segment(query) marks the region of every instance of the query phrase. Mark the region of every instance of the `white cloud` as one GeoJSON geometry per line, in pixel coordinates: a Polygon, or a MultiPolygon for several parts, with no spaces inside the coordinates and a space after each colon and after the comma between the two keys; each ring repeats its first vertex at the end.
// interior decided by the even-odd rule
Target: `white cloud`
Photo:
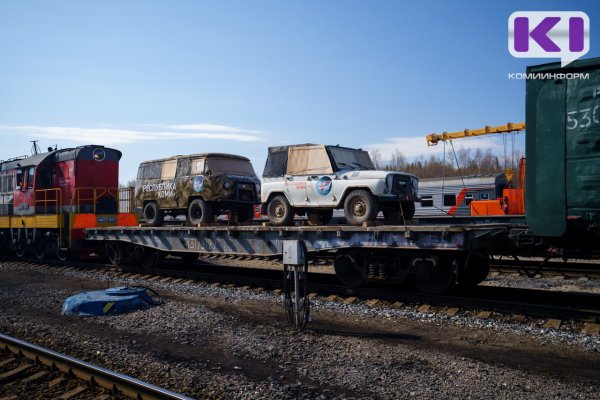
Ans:
{"type": "Polygon", "coordinates": [[[193,125],[147,125],[145,130],[109,128],[93,128],[54,126],[0,126],[0,133],[8,134],[17,132],[38,138],[66,140],[82,143],[92,143],[104,145],[130,143],[145,140],[207,139],[212,140],[227,140],[243,142],[261,141],[260,131],[250,130],[222,125],[200,124],[193,125]]]}
{"type": "MultiPolygon", "coordinates": [[[[422,155],[428,157],[431,155],[443,156],[444,150],[444,144],[442,141],[435,146],[428,146],[424,135],[417,137],[405,137],[387,138],[387,142],[364,145],[363,148],[369,151],[378,150],[381,154],[383,160],[389,160],[396,149],[409,159],[413,159],[422,155]]],[[[481,137],[475,138],[467,138],[454,141],[454,149],[457,151],[462,148],[468,148],[474,150],[478,148],[484,150],[491,149],[494,153],[499,153],[503,151],[504,147],[500,139],[489,137],[485,138],[481,137]]],[[[446,143],[446,157],[453,157],[450,143],[446,143]]]]}

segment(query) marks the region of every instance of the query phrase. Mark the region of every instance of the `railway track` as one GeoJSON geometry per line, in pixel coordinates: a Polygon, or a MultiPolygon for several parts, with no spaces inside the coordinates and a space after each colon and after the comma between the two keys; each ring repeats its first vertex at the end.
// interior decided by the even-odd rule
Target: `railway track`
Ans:
{"type": "MultiPolygon", "coordinates": [[[[430,295],[416,292],[409,287],[400,287],[387,283],[372,282],[368,286],[352,289],[340,285],[335,275],[324,273],[310,273],[307,288],[312,299],[350,303],[363,303],[371,307],[382,306],[403,309],[415,309],[421,312],[437,312],[451,316],[464,314],[485,318],[511,319],[515,321],[534,320],[538,326],[548,328],[557,328],[568,325],[574,330],[592,334],[600,334],[600,296],[594,294],[484,286],[478,286],[455,290],[452,294],[442,295],[430,295]]],[[[167,259],[161,263],[162,267],[150,271],[132,266],[123,269],[96,263],[40,263],[59,270],[69,270],[78,269],[111,274],[116,277],[143,280],[149,284],[153,282],[194,284],[205,283],[215,286],[224,286],[261,291],[272,291],[276,294],[282,294],[282,271],[275,269],[264,269],[215,265],[198,263],[184,267],[181,263],[167,259]]],[[[9,261],[8,265],[30,265],[30,261],[9,261]]],[[[39,265],[36,261],[31,261],[31,265],[39,265]]]]}
{"type": "Polygon", "coordinates": [[[100,400],[133,398],[140,400],[189,400],[190,398],[130,377],[35,345],[0,333],[0,399],[9,400],[23,398],[55,398],[59,399],[86,398],[100,400]]]}
{"type": "Polygon", "coordinates": [[[492,271],[500,273],[515,273],[529,277],[540,276],[561,276],[565,278],[577,278],[600,279],[600,260],[577,260],[567,261],[552,259],[554,260],[545,260],[541,258],[531,259],[521,259],[517,260],[508,258],[492,259],[491,266],[492,271]]]}

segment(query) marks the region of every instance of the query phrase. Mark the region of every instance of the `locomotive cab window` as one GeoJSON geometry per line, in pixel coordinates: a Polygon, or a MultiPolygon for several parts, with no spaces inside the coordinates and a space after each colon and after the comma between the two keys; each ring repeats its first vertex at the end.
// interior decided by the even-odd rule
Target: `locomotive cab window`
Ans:
{"type": "Polygon", "coordinates": [[[25,174],[23,170],[18,170],[16,176],[16,190],[22,190],[24,186],[24,178],[25,174]]]}
{"type": "Polygon", "coordinates": [[[456,196],[453,194],[444,194],[443,199],[443,205],[446,206],[455,206],[456,204],[456,196]]]}
{"type": "Polygon", "coordinates": [[[34,167],[30,167],[27,171],[26,182],[26,188],[28,189],[32,189],[34,185],[35,168],[34,167]]]}
{"type": "Polygon", "coordinates": [[[433,207],[433,200],[432,196],[423,196],[422,199],[421,203],[421,207],[433,207]]]}

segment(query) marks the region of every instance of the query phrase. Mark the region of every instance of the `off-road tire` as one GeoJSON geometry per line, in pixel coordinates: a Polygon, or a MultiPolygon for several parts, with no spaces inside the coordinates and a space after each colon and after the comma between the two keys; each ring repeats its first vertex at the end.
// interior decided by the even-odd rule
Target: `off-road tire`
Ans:
{"type": "Polygon", "coordinates": [[[201,199],[194,199],[189,205],[186,215],[187,223],[192,226],[195,226],[201,223],[207,223],[214,222],[214,216],[211,204],[201,199]]]}
{"type": "Polygon", "coordinates": [[[369,192],[365,190],[359,189],[349,193],[344,202],[344,212],[348,225],[361,225],[366,222],[375,220],[379,211],[379,206],[375,197],[369,192]]]}
{"type": "Polygon", "coordinates": [[[150,226],[157,227],[162,225],[164,221],[164,211],[159,208],[155,202],[149,202],[144,206],[143,213],[144,218],[146,224],[150,226]]]}
{"type": "Polygon", "coordinates": [[[269,202],[267,206],[267,214],[270,221],[272,225],[277,226],[285,226],[293,224],[295,211],[288,201],[285,196],[281,195],[275,195],[269,202]]]}

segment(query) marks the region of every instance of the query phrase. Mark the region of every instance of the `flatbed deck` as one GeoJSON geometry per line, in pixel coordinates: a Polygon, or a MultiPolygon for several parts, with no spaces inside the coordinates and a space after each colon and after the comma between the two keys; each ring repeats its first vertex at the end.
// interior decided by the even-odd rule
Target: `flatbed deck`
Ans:
{"type": "Polygon", "coordinates": [[[87,240],[117,242],[168,252],[235,255],[246,256],[279,256],[282,251],[282,240],[299,239],[304,241],[309,253],[334,251],[348,248],[402,250],[473,250],[484,249],[508,236],[511,229],[526,227],[520,224],[496,223],[479,224],[394,225],[362,226],[333,225],[321,226],[293,226],[285,227],[250,225],[240,226],[222,226],[191,227],[177,226],[153,227],[111,227],[86,229],[87,240]]]}

